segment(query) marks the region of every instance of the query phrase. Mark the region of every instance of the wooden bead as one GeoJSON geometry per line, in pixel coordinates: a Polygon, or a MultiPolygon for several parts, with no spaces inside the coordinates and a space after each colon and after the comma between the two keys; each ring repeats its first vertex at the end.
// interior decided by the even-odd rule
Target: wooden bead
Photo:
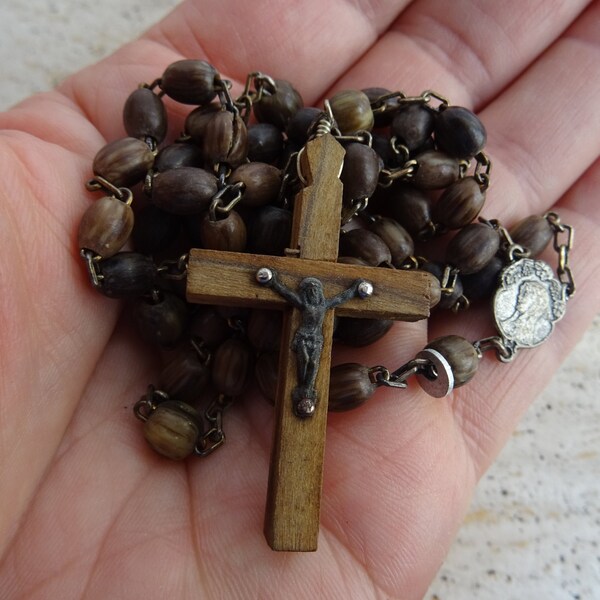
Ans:
{"type": "Polygon", "coordinates": [[[215,349],[231,335],[231,329],[228,324],[226,319],[221,316],[214,307],[208,306],[198,307],[193,317],[189,329],[189,333],[192,338],[196,339],[209,349],[215,349]]]}
{"type": "Polygon", "coordinates": [[[464,295],[471,301],[486,299],[492,297],[498,287],[499,276],[504,264],[501,258],[494,256],[481,270],[471,274],[462,276],[463,290],[464,295]]]}
{"type": "Polygon", "coordinates": [[[373,127],[374,123],[374,118],[369,99],[364,92],[357,90],[346,90],[336,93],[330,100],[331,108],[339,129],[343,135],[354,133],[360,130],[370,131],[373,127]]]}
{"type": "MultiPolygon", "coordinates": [[[[389,126],[394,117],[394,112],[397,108],[397,98],[392,98],[385,101],[386,111],[374,113],[374,127],[379,128],[389,126]]],[[[368,98],[371,105],[381,97],[390,94],[391,90],[379,87],[369,87],[361,90],[368,98]]]]}
{"type": "Polygon", "coordinates": [[[173,63],[167,67],[161,78],[160,87],[168,96],[180,103],[200,105],[209,103],[216,95],[217,91],[215,81],[218,76],[216,69],[204,60],[184,59],[173,63]]]}
{"type": "Polygon", "coordinates": [[[389,137],[378,133],[372,133],[372,147],[382,161],[385,168],[394,168],[399,166],[399,155],[394,152],[391,145],[389,137]]]}
{"type": "Polygon", "coordinates": [[[481,270],[493,257],[499,249],[499,236],[497,231],[487,225],[480,223],[473,223],[465,227],[452,239],[447,248],[446,253],[446,261],[459,269],[462,274],[467,274],[474,273],[481,270]]]}
{"type": "Polygon", "coordinates": [[[157,174],[154,178],[152,188],[152,200],[155,205],[168,212],[181,215],[195,214],[207,209],[213,197],[217,191],[217,180],[215,176],[203,169],[191,167],[182,167],[157,174]]]}
{"type": "Polygon", "coordinates": [[[422,189],[438,189],[446,187],[458,179],[460,174],[460,169],[458,160],[448,155],[438,151],[432,150],[428,150],[416,156],[417,165],[417,169],[411,180],[412,185],[422,189]]]}
{"type": "Polygon", "coordinates": [[[425,106],[417,104],[411,104],[396,111],[391,126],[391,134],[396,137],[398,142],[408,148],[411,153],[417,150],[425,144],[433,132],[435,118],[435,114],[432,110],[425,106]]]}
{"type": "MultiPolygon", "coordinates": [[[[440,289],[440,297],[439,301],[436,305],[437,308],[442,309],[451,309],[463,294],[463,284],[460,276],[456,276],[447,283],[451,283],[454,280],[452,292],[448,292],[442,293],[440,289]]],[[[436,262],[428,261],[421,266],[421,269],[434,275],[441,285],[445,272],[445,265],[436,262]]]]}
{"type": "Polygon", "coordinates": [[[517,223],[514,227],[510,229],[510,234],[514,242],[522,246],[530,251],[532,257],[538,256],[546,247],[553,237],[553,231],[547,219],[542,216],[532,215],[517,223]]]}
{"type": "Polygon", "coordinates": [[[333,412],[337,412],[349,410],[356,408],[362,404],[372,396],[378,386],[370,380],[369,370],[366,366],[356,363],[345,363],[336,366],[331,369],[329,389],[329,410],[333,412]]]}
{"type": "Polygon", "coordinates": [[[154,343],[164,346],[170,346],[179,341],[184,334],[189,317],[185,302],[175,295],[167,292],[160,292],[160,297],[158,301],[154,302],[144,299],[137,302],[134,308],[133,315],[142,338],[149,343],[154,343]]]}
{"type": "Polygon", "coordinates": [[[181,460],[193,453],[199,436],[201,432],[201,420],[196,410],[184,403],[170,400],[160,404],[152,411],[144,425],[143,431],[145,439],[155,451],[164,456],[173,460],[181,460]]]}
{"type": "Polygon", "coordinates": [[[251,345],[257,350],[264,352],[271,352],[279,350],[280,346],[283,315],[280,311],[267,310],[263,309],[253,309],[250,313],[247,325],[246,334],[251,345]]]}
{"type": "Polygon", "coordinates": [[[248,159],[252,162],[274,163],[279,158],[283,151],[284,145],[283,135],[280,129],[269,123],[257,123],[248,127],[248,159]]]}
{"type": "Polygon", "coordinates": [[[343,344],[355,347],[362,347],[374,343],[386,335],[393,325],[393,320],[379,319],[368,319],[348,317],[338,317],[337,324],[334,335],[334,339],[343,344]]]}
{"type": "Polygon", "coordinates": [[[166,212],[151,204],[145,207],[137,214],[135,227],[133,231],[133,236],[134,246],[137,251],[146,254],[151,254],[165,250],[178,238],[181,226],[179,217],[171,213],[166,212]]]}
{"type": "Polygon", "coordinates": [[[121,249],[128,239],[132,231],[134,223],[134,215],[130,206],[114,197],[107,196],[96,201],[86,210],[79,225],[78,238],[78,244],[80,248],[88,249],[103,258],[107,258],[113,255],[121,249]]]}
{"type": "Polygon", "coordinates": [[[431,215],[431,200],[426,193],[408,184],[399,184],[401,185],[392,186],[386,206],[387,213],[392,217],[412,235],[419,239],[430,233],[431,215]]]}
{"type": "Polygon", "coordinates": [[[220,345],[215,354],[212,367],[212,380],[214,385],[218,392],[227,396],[238,396],[244,391],[250,368],[251,362],[251,353],[248,345],[241,340],[233,338],[231,338],[220,345]]]}
{"type": "Polygon", "coordinates": [[[231,175],[229,183],[234,184],[242,182],[245,186],[241,201],[241,205],[254,207],[272,203],[276,201],[281,187],[281,171],[275,167],[266,163],[256,162],[242,164],[236,168],[231,175]]]}
{"type": "Polygon", "coordinates": [[[352,256],[339,256],[337,259],[337,263],[348,264],[366,266],[370,266],[367,262],[361,258],[352,256]]]}
{"type": "Polygon", "coordinates": [[[129,187],[143,180],[154,163],[154,154],[144,141],[132,137],[128,137],[108,143],[96,155],[93,162],[93,173],[104,178],[117,187],[129,187]]]}
{"type": "Polygon", "coordinates": [[[242,252],[245,250],[247,237],[246,226],[242,218],[236,211],[232,210],[225,217],[212,221],[208,213],[201,218],[199,225],[199,236],[202,247],[226,252],[242,252]]]}
{"type": "Polygon", "coordinates": [[[285,248],[289,245],[292,223],[292,214],[290,211],[273,206],[266,206],[260,208],[252,222],[249,229],[248,246],[252,252],[256,254],[277,255],[282,255],[285,248]]]}
{"type": "Polygon", "coordinates": [[[258,122],[270,123],[284,131],[289,121],[304,104],[301,96],[289,81],[275,79],[276,89],[274,93],[265,93],[259,102],[254,105],[254,113],[258,122]]]}
{"type": "Polygon", "coordinates": [[[451,366],[454,378],[454,387],[458,387],[468,382],[475,374],[479,365],[479,357],[477,352],[472,343],[462,337],[455,335],[449,335],[438,338],[427,344],[427,348],[433,349],[440,353],[448,362],[451,366]]]}
{"type": "Polygon", "coordinates": [[[123,119],[125,128],[129,136],[143,139],[147,137],[153,138],[158,145],[164,140],[167,130],[167,114],[162,99],[154,93],[149,88],[143,87],[132,92],[126,101],[123,111],[123,119]]]}
{"type": "Polygon", "coordinates": [[[470,158],[482,150],[485,145],[487,137],[485,127],[473,112],[465,108],[457,106],[452,106],[438,112],[435,124],[435,138],[438,148],[452,157],[460,159],[470,158]]]}
{"type": "Polygon", "coordinates": [[[213,103],[213,104],[198,107],[188,114],[185,121],[184,130],[186,134],[190,136],[195,143],[202,144],[206,133],[206,127],[214,115],[222,111],[220,105],[213,103]]]}
{"type": "Polygon", "coordinates": [[[177,352],[174,357],[163,369],[159,376],[159,388],[164,391],[173,399],[179,400],[183,402],[196,402],[201,395],[208,383],[210,375],[210,370],[205,361],[201,360],[196,351],[190,349],[177,352]]]}
{"type": "Polygon", "coordinates": [[[286,132],[288,138],[298,144],[303,145],[308,141],[309,135],[313,127],[317,122],[323,113],[321,109],[313,107],[302,107],[292,116],[287,125],[286,132]]]}
{"type": "Polygon", "coordinates": [[[248,150],[248,137],[246,125],[241,117],[228,111],[222,111],[213,113],[205,126],[202,144],[202,149],[205,160],[214,165],[224,163],[234,168],[246,161],[248,150]]]}
{"type": "Polygon", "coordinates": [[[390,218],[377,215],[367,224],[369,230],[376,234],[382,239],[389,249],[391,254],[391,264],[399,269],[407,258],[413,255],[414,251],[414,243],[409,233],[396,221],[390,218]]]}
{"type": "Polygon", "coordinates": [[[476,180],[472,177],[466,177],[451,184],[444,192],[435,205],[433,212],[433,220],[449,229],[459,229],[471,223],[477,216],[481,210],[485,202],[485,194],[476,180]]]}
{"type": "Polygon", "coordinates": [[[356,229],[346,232],[342,232],[340,239],[340,254],[359,257],[365,261],[371,266],[377,266],[391,263],[391,255],[390,250],[383,240],[377,235],[365,229],[356,229]]]}
{"type": "Polygon", "coordinates": [[[257,359],[255,366],[255,375],[258,386],[262,394],[269,403],[274,405],[276,397],[277,388],[279,377],[279,354],[275,352],[261,354],[257,359]]]}
{"type": "Polygon", "coordinates": [[[105,295],[112,298],[136,297],[148,292],[154,285],[157,274],[156,267],[150,257],[134,252],[120,252],[107,259],[100,262],[100,271],[103,277],[101,284],[100,291],[105,295]]]}
{"type": "Polygon", "coordinates": [[[191,143],[176,142],[161,149],[155,158],[154,169],[158,172],[162,172],[181,167],[201,167],[203,163],[202,153],[199,147],[191,143]]]}
{"type": "Polygon", "coordinates": [[[350,143],[345,147],[346,153],[344,160],[344,164],[340,178],[343,184],[343,193],[344,201],[348,203],[354,200],[369,198],[375,191],[377,187],[381,166],[379,156],[372,148],[365,144],[357,143],[350,143]]]}

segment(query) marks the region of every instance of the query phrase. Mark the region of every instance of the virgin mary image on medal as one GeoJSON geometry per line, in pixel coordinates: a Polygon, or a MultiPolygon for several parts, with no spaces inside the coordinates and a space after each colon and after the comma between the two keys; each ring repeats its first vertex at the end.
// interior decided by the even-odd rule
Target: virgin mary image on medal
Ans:
{"type": "Polygon", "coordinates": [[[521,259],[509,265],[501,274],[500,286],[494,298],[494,315],[499,332],[518,347],[527,348],[535,347],[547,339],[552,331],[555,322],[561,318],[565,311],[566,303],[564,285],[555,279],[551,267],[544,262],[530,259],[521,259]]]}

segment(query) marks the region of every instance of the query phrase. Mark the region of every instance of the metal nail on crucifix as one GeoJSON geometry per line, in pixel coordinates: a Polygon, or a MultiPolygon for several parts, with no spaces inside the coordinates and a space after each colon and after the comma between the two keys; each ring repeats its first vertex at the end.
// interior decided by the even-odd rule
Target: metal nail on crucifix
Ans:
{"type": "Polygon", "coordinates": [[[293,226],[288,256],[278,257],[195,249],[191,250],[188,268],[187,296],[189,301],[209,304],[271,308],[285,311],[281,347],[274,430],[266,508],[265,534],[271,549],[283,551],[312,551],[317,549],[330,368],[334,315],[412,321],[428,317],[437,282],[428,273],[417,271],[402,271],[337,263],[342,205],[342,185],[339,178],[345,152],[333,136],[326,134],[309,142],[302,155],[301,168],[308,185],[295,197],[293,226]],[[302,330],[307,302],[290,300],[300,296],[300,284],[308,279],[318,279],[324,302],[343,301],[318,314],[321,327],[319,334],[320,357],[297,360],[296,350],[303,346],[293,340],[302,330]],[[292,399],[296,390],[306,391],[307,383],[319,401],[305,404],[313,407],[311,419],[297,416],[292,399]],[[262,267],[270,270],[281,287],[261,285],[255,277],[262,267]],[[370,281],[372,295],[363,299],[355,293],[358,280],[370,281]],[[280,292],[285,289],[289,298],[280,292]]]}

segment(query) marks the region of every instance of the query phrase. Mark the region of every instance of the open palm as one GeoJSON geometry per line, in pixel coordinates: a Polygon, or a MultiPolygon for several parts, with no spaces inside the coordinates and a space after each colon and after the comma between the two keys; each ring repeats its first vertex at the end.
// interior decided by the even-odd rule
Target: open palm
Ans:
{"type": "MultiPolygon", "coordinates": [[[[600,3],[581,0],[516,2],[422,0],[337,2],[250,2],[187,0],[166,20],[109,59],[72,77],[58,91],[33,98],[0,117],[0,225],[3,244],[0,266],[0,598],[346,598],[421,598],[439,566],[468,505],[474,484],[501,447],[519,417],[590,322],[600,303],[600,258],[593,248],[600,212],[595,196],[599,183],[600,120],[595,100],[600,94],[598,30],[600,3]],[[495,165],[485,217],[497,217],[506,224],[553,207],[577,229],[576,274],[580,287],[561,326],[542,349],[522,353],[510,367],[485,359],[475,380],[446,400],[435,400],[414,389],[409,392],[380,392],[370,404],[352,413],[330,416],[319,551],[311,555],[271,553],[261,535],[272,423],[271,408],[251,394],[227,414],[228,445],[209,459],[175,464],[155,456],[145,445],[130,408],[154,376],[156,366],[123,319],[118,328],[119,306],[89,289],[74,240],[77,223],[91,199],[82,189],[94,154],[106,141],[122,137],[121,108],[129,92],[141,81],[151,82],[171,62],[182,57],[206,58],[224,75],[238,82],[252,69],[292,81],[310,104],[338,89],[382,86],[415,94],[430,88],[478,111],[489,132],[488,151],[495,165]]],[[[456,332],[472,340],[491,334],[489,315],[482,312],[444,322],[398,324],[384,340],[359,356],[341,351],[336,358],[397,367],[437,335],[456,332]]]]}

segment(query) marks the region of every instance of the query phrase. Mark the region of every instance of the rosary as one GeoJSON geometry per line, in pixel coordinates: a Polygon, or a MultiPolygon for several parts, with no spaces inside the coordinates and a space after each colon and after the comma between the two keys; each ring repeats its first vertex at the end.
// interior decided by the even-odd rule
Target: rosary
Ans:
{"type": "Polygon", "coordinates": [[[341,91],[324,102],[324,108],[306,107],[291,83],[256,72],[248,74],[242,94],[232,98],[232,84],[204,60],[181,60],[168,66],[161,78],[134,91],[125,102],[123,117],[128,137],[109,143],[97,153],[86,189],[104,194],[83,213],[77,241],[93,288],[111,298],[129,298],[133,317],[144,340],[158,348],[166,360],[162,371],[133,408],[149,445],[162,455],[179,461],[193,454],[205,457],[224,444],[223,413],[248,389],[252,372],[263,395],[276,406],[264,534],[273,551],[314,551],[317,546],[327,410],[342,411],[359,407],[381,386],[405,388],[413,375],[427,394],[440,398],[472,379],[485,352],[492,351],[501,362],[511,362],[521,348],[533,348],[547,339],[576,289],[569,263],[574,231],[554,213],[527,217],[509,230],[496,221],[479,217],[490,181],[491,161],[483,151],[487,132],[475,114],[430,90],[416,96],[380,88],[341,91]],[[491,300],[497,335],[471,342],[455,334],[437,338],[399,368],[346,363],[330,368],[332,341],[361,348],[384,337],[396,320],[412,321],[428,318],[431,309],[458,312],[491,300]],[[195,107],[186,118],[183,135],[161,148],[167,134],[165,98],[195,107]],[[422,256],[428,242],[457,230],[438,259],[422,256]],[[557,278],[549,264],[536,258],[551,241],[558,256],[557,278]]]}

